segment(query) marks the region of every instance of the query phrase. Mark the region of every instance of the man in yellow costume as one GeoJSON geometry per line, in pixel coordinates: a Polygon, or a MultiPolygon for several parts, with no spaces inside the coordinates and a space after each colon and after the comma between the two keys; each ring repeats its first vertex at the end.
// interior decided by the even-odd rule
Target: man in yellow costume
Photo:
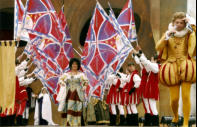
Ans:
{"type": "Polygon", "coordinates": [[[172,121],[172,126],[177,126],[178,120],[179,120],[178,113],[179,102],[180,90],[180,86],[182,86],[183,111],[184,117],[184,123],[183,127],[188,127],[189,118],[190,114],[191,107],[190,96],[191,84],[196,81],[196,61],[192,58],[197,55],[196,54],[196,26],[190,24],[190,20],[189,20],[184,12],[176,12],[173,17],[172,23],[169,24],[169,27],[167,32],[166,33],[156,45],[156,50],[160,52],[161,59],[162,61],[162,65],[160,70],[160,74],[159,78],[161,83],[169,87],[171,100],[170,98],[170,100],[172,109],[174,116],[173,120],[172,121]]]}

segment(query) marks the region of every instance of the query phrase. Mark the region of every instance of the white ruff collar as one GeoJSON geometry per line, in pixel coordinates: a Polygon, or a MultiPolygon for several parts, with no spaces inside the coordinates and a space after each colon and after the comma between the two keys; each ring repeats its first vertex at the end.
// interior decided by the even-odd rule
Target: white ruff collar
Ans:
{"type": "MultiPolygon", "coordinates": [[[[176,37],[184,37],[189,31],[186,27],[184,30],[180,31],[175,31],[177,32],[173,35],[176,37]]],[[[175,30],[175,29],[172,23],[170,23],[168,29],[169,31],[174,30],[175,30]]]]}

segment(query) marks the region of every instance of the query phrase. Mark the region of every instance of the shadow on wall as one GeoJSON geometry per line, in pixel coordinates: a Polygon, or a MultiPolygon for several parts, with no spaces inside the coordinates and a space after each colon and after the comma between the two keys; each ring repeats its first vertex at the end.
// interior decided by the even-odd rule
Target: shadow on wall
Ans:
{"type": "Polygon", "coordinates": [[[14,9],[12,8],[7,8],[3,9],[0,9],[0,40],[12,40],[13,38],[14,22],[14,9]]]}

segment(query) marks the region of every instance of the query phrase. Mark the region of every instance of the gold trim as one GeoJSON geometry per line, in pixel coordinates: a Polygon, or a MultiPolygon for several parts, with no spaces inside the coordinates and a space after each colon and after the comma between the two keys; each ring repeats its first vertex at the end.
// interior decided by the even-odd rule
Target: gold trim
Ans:
{"type": "Polygon", "coordinates": [[[103,124],[101,123],[107,124],[111,123],[109,122],[111,121],[98,121],[95,123],[99,124],[103,124]]]}

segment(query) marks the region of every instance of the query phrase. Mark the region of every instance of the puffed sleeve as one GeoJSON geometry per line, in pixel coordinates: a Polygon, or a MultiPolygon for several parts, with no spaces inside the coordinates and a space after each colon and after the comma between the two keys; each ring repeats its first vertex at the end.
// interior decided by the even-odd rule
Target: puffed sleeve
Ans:
{"type": "Polygon", "coordinates": [[[195,56],[196,56],[196,36],[195,32],[192,32],[189,37],[188,44],[188,53],[191,58],[195,56]]]}
{"type": "Polygon", "coordinates": [[[120,73],[121,77],[120,81],[121,79],[121,83],[120,88],[123,88],[126,84],[127,83],[131,82],[130,81],[131,75],[127,75],[122,73],[120,73]]]}
{"type": "Polygon", "coordinates": [[[166,60],[168,56],[167,51],[167,46],[168,40],[166,40],[166,35],[164,35],[159,41],[158,43],[157,41],[156,47],[156,51],[158,51],[161,55],[161,59],[166,60]]]}
{"type": "Polygon", "coordinates": [[[29,71],[27,70],[23,70],[19,72],[17,76],[18,76],[19,79],[22,77],[26,76],[24,75],[29,71]]]}
{"type": "Polygon", "coordinates": [[[106,82],[106,84],[110,85],[109,86],[113,84],[114,85],[117,83],[115,82],[117,78],[116,77],[114,74],[112,74],[108,76],[106,82]]]}
{"type": "Polygon", "coordinates": [[[68,74],[66,73],[62,75],[59,79],[58,84],[65,85],[66,85],[67,77],[68,79],[68,74]]]}
{"type": "Polygon", "coordinates": [[[19,77],[19,82],[23,82],[21,81],[25,80],[25,77],[21,77],[20,79],[19,77]]]}
{"type": "Polygon", "coordinates": [[[131,75],[127,75],[122,73],[118,73],[121,75],[121,80],[124,82],[129,83],[130,81],[131,75]]]}
{"type": "Polygon", "coordinates": [[[159,71],[159,67],[157,63],[153,63],[149,60],[148,60],[143,54],[140,58],[141,63],[145,66],[146,70],[150,70],[154,73],[158,73],[159,71]]]}
{"type": "Polygon", "coordinates": [[[34,80],[33,78],[28,78],[30,79],[26,79],[20,82],[20,86],[26,86],[32,83],[34,80]]]}
{"type": "Polygon", "coordinates": [[[141,83],[141,79],[139,75],[135,74],[133,78],[134,83],[134,87],[137,88],[139,88],[141,83]]]}
{"type": "Polygon", "coordinates": [[[134,59],[137,65],[138,64],[142,70],[143,67],[141,63],[140,60],[137,56],[136,56],[134,56],[134,59]]]}
{"type": "Polygon", "coordinates": [[[83,73],[81,73],[81,82],[83,86],[87,84],[85,83],[88,83],[88,79],[86,75],[83,73]]]}
{"type": "Polygon", "coordinates": [[[157,41],[156,48],[157,51],[163,50],[166,46],[167,43],[165,43],[169,40],[166,40],[166,33],[159,41],[158,43],[157,41]]]}
{"type": "Polygon", "coordinates": [[[27,65],[28,63],[25,59],[21,64],[16,67],[17,70],[20,71],[25,69],[26,67],[27,69],[27,65]]]}

